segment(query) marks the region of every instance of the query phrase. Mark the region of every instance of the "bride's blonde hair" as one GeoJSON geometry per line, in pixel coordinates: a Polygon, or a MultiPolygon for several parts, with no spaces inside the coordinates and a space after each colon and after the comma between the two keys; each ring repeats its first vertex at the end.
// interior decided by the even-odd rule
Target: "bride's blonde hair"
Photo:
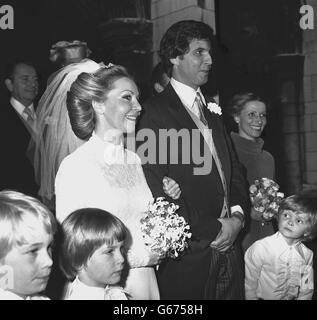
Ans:
{"type": "Polygon", "coordinates": [[[105,101],[108,93],[112,88],[115,81],[121,78],[128,78],[133,80],[132,76],[127,71],[123,66],[117,65],[111,65],[110,67],[106,67],[99,70],[94,73],[81,73],[71,86],[67,94],[67,107],[71,125],[74,133],[77,137],[83,140],[89,139],[95,127],[95,114],[92,105],[92,101],[101,102],[105,101]]]}

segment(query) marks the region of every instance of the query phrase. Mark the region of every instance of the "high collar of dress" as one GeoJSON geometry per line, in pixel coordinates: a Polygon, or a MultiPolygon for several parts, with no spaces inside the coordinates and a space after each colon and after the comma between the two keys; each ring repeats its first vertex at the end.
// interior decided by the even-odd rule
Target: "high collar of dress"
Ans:
{"type": "Polygon", "coordinates": [[[244,150],[250,153],[256,153],[254,154],[260,153],[262,152],[264,141],[261,137],[254,141],[241,137],[238,133],[234,132],[231,132],[231,137],[234,143],[234,144],[238,144],[240,149],[244,150]]]}
{"type": "Polygon", "coordinates": [[[136,153],[129,150],[124,147],[123,143],[119,144],[115,144],[109,141],[108,139],[104,140],[99,137],[94,131],[89,141],[94,153],[96,157],[100,161],[109,165],[116,164],[140,164],[141,161],[136,153]]]}
{"type": "MultiPolygon", "coordinates": [[[[109,145],[117,147],[124,148],[124,144],[123,137],[122,135],[122,140],[120,136],[120,140],[117,144],[116,138],[113,134],[113,136],[110,136],[110,134],[107,137],[106,133],[103,139],[98,135],[97,135],[95,131],[93,131],[92,134],[92,138],[97,141],[105,145],[109,145]]],[[[108,131],[110,132],[110,130],[108,131]]],[[[119,140],[119,138],[117,139],[119,140]]]]}

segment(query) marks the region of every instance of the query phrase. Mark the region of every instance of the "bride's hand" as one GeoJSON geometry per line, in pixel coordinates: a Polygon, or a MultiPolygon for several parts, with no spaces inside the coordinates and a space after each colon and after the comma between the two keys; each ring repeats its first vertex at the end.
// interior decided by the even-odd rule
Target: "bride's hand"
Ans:
{"type": "Polygon", "coordinates": [[[176,181],[169,177],[166,177],[166,175],[163,179],[163,189],[166,194],[173,199],[176,200],[180,197],[181,193],[181,190],[178,184],[176,181]]]}
{"type": "Polygon", "coordinates": [[[152,251],[151,251],[149,247],[143,244],[144,245],[134,246],[133,249],[129,249],[127,253],[127,260],[130,268],[135,268],[153,266],[160,264],[165,257],[164,253],[161,255],[152,251]]]}
{"type": "Polygon", "coordinates": [[[272,220],[273,216],[273,215],[268,214],[264,212],[265,213],[262,213],[258,211],[252,207],[250,214],[252,219],[254,220],[263,222],[264,221],[268,221],[272,220]]]}
{"type": "Polygon", "coordinates": [[[262,217],[262,213],[258,211],[252,207],[251,210],[250,215],[253,220],[259,221],[263,221],[262,217]]]}
{"type": "Polygon", "coordinates": [[[153,251],[149,251],[149,261],[148,265],[151,266],[157,265],[160,264],[165,257],[165,255],[160,254],[152,252],[153,251]]]}

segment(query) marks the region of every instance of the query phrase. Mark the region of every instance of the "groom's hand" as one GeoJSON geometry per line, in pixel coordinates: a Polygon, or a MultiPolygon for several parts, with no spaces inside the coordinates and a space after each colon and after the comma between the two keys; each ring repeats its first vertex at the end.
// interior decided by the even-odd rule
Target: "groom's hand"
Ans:
{"type": "Polygon", "coordinates": [[[164,176],[163,181],[163,189],[165,193],[166,194],[174,200],[180,199],[179,198],[181,194],[181,191],[178,183],[176,183],[176,181],[169,177],[164,176]]]}
{"type": "Polygon", "coordinates": [[[210,245],[213,248],[221,252],[224,252],[231,248],[239,233],[243,226],[243,221],[235,215],[231,216],[233,217],[227,218],[221,218],[217,219],[221,222],[222,226],[222,227],[216,238],[210,245]]]}

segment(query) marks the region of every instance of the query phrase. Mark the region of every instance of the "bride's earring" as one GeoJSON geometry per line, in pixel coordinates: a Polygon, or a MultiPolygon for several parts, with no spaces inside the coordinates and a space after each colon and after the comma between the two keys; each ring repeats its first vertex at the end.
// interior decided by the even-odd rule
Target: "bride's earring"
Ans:
{"type": "Polygon", "coordinates": [[[102,115],[104,114],[106,110],[105,108],[105,104],[101,102],[98,102],[93,100],[92,102],[92,106],[96,114],[101,116],[102,115]]]}

